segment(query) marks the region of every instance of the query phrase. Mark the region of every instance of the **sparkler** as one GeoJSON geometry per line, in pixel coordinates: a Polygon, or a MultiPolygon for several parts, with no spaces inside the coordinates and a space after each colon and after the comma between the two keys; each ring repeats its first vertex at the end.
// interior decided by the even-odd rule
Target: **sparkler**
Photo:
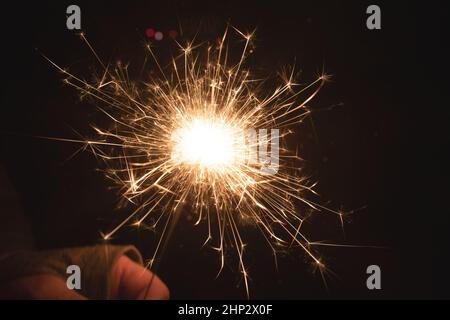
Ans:
{"type": "Polygon", "coordinates": [[[130,80],[126,64],[108,65],[103,63],[85,36],[81,36],[100,63],[102,71],[95,81],[87,82],[47,59],[66,76],[64,82],[79,90],[82,96],[94,98],[98,109],[112,120],[109,128],[92,126],[97,136],[94,140],[62,140],[80,142],[106,164],[105,175],[120,187],[121,196],[134,207],[134,211],[111,231],[102,235],[107,241],[122,227],[128,224],[139,226],[146,222],[153,228],[160,228],[161,234],[155,252],[147,267],[151,268],[164,241],[166,232],[175,221],[186,204],[196,217],[195,224],[206,223],[208,231],[204,241],[219,253],[221,264],[219,275],[225,263],[225,252],[230,249],[236,252],[247,296],[249,292],[249,275],[245,263],[245,229],[249,224],[259,229],[276,257],[279,248],[300,247],[321,272],[326,269],[314,250],[315,244],[302,231],[302,225],[310,211],[330,211],[342,219],[342,212],[332,210],[308,199],[308,194],[313,194],[315,184],[302,175],[300,157],[287,146],[284,138],[311,113],[307,106],[330,77],[323,73],[307,86],[295,82],[293,69],[284,76],[281,83],[270,92],[263,91],[263,81],[255,78],[245,66],[254,33],[246,34],[236,29],[227,28],[217,46],[205,44],[195,46],[192,42],[180,47],[180,55],[172,59],[170,66],[164,67],[159,63],[151,45],[145,46],[149,56],[153,59],[159,75],[141,83],[130,80]],[[233,64],[226,44],[228,35],[233,31],[244,40],[240,58],[233,64]],[[275,165],[272,169],[264,156],[270,147],[275,165]],[[251,132],[258,134],[258,139],[251,139],[251,132]],[[255,161],[256,153],[261,161],[255,161]]]}

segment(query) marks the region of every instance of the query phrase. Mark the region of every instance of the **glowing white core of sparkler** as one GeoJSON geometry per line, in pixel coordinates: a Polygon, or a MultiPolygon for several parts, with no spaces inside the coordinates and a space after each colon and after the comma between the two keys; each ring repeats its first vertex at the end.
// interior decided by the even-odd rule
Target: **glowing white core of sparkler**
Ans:
{"type": "Polygon", "coordinates": [[[203,168],[210,170],[222,170],[235,164],[242,158],[240,154],[243,150],[242,146],[238,145],[239,132],[234,127],[218,119],[195,118],[187,123],[182,127],[174,131],[172,135],[172,139],[174,146],[172,154],[172,158],[175,162],[193,165],[198,165],[203,168]]]}

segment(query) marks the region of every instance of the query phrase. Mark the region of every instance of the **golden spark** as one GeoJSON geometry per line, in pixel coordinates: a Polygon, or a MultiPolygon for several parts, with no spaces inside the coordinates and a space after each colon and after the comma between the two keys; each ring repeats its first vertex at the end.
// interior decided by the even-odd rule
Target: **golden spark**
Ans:
{"type": "Polygon", "coordinates": [[[227,28],[217,47],[206,44],[180,46],[180,55],[172,59],[169,67],[162,67],[150,45],[145,46],[149,56],[154,62],[159,75],[142,82],[129,80],[128,66],[121,63],[109,65],[103,63],[83,33],[81,37],[99,61],[102,71],[95,81],[89,82],[76,76],[47,58],[65,77],[65,82],[79,90],[82,96],[94,98],[98,109],[112,120],[109,128],[93,127],[98,138],[87,141],[62,139],[68,141],[79,142],[105,162],[105,174],[120,187],[121,196],[134,206],[133,212],[112,230],[103,235],[105,240],[109,239],[122,227],[129,224],[139,226],[150,221],[153,228],[162,230],[157,247],[150,261],[149,269],[157,257],[169,226],[175,223],[182,207],[187,205],[195,216],[195,224],[206,223],[208,231],[204,241],[219,252],[221,264],[219,275],[225,263],[225,250],[236,251],[247,296],[249,292],[249,278],[245,262],[245,229],[250,225],[259,229],[276,257],[279,248],[300,247],[321,272],[326,269],[314,249],[315,245],[326,244],[310,241],[302,231],[303,223],[311,211],[330,211],[342,219],[343,211],[334,211],[308,199],[315,185],[301,173],[302,163],[298,154],[286,146],[285,137],[312,112],[307,106],[330,77],[323,73],[309,85],[301,85],[294,80],[294,68],[283,76],[279,84],[269,92],[263,90],[263,80],[256,79],[245,67],[254,33],[245,34],[234,28],[243,41],[243,50],[234,64],[230,62],[229,46],[225,44],[231,29],[227,28]],[[273,164],[264,156],[271,149],[273,164]],[[278,154],[274,154],[277,148],[280,143],[278,154]]]}

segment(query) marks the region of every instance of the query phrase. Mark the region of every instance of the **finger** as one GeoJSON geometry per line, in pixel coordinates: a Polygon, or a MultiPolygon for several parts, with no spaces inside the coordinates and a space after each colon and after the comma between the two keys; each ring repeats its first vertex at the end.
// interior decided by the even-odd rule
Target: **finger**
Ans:
{"type": "Polygon", "coordinates": [[[113,274],[112,297],[120,299],[131,299],[164,300],[169,298],[169,291],[166,285],[153,273],[139,264],[133,261],[126,256],[119,257],[119,259],[114,268],[113,274]]]}

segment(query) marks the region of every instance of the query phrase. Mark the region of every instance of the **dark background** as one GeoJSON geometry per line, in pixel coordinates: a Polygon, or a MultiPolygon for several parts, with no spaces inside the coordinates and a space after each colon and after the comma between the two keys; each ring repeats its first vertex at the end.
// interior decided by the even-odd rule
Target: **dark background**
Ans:
{"type": "MultiPolygon", "coordinates": [[[[358,1],[171,1],[77,2],[82,12],[82,28],[104,61],[120,59],[131,62],[131,68],[139,69],[144,56],[145,30],[150,27],[163,32],[166,38],[155,44],[157,53],[164,62],[177,47],[166,34],[172,29],[183,32],[178,39],[185,40],[198,30],[198,39],[213,42],[223,31],[227,22],[243,30],[256,29],[256,50],[249,64],[256,73],[274,75],[282,66],[295,63],[305,82],[312,80],[323,67],[334,76],[311,104],[317,111],[309,122],[297,129],[296,139],[309,170],[320,183],[318,189],[324,202],[328,201],[332,207],[349,210],[367,206],[346,221],[346,238],[326,239],[339,227],[338,220],[313,219],[316,239],[333,240],[352,244],[385,246],[390,249],[348,248],[322,249],[323,257],[336,275],[329,278],[327,291],[319,274],[314,274],[300,250],[281,256],[277,273],[267,246],[250,229],[248,237],[252,249],[249,262],[252,298],[433,298],[432,272],[437,273],[431,258],[431,222],[435,216],[421,206],[428,190],[419,181],[425,173],[417,167],[416,161],[425,157],[423,149],[417,150],[430,124],[424,121],[425,108],[420,99],[423,83],[430,81],[421,52],[435,39],[441,39],[442,3],[430,4],[426,11],[420,3],[406,1],[378,2],[382,11],[382,30],[369,31],[366,27],[366,8],[372,2],[358,1]],[[366,266],[378,264],[382,271],[382,291],[366,290],[366,266]],[[422,28],[430,19],[434,23],[429,34],[422,28]]],[[[96,63],[93,56],[75,33],[66,29],[66,7],[73,2],[27,4],[16,3],[2,11],[2,92],[1,121],[3,129],[2,159],[16,188],[20,192],[25,212],[32,219],[38,249],[92,244],[100,242],[99,230],[107,230],[128,212],[115,209],[118,197],[107,189],[110,184],[97,169],[98,163],[90,153],[81,153],[67,160],[79,147],[72,144],[38,139],[34,136],[77,138],[72,128],[88,138],[92,133],[87,126],[98,117],[90,104],[80,100],[76,91],[62,84],[62,76],[42,58],[39,51],[76,74],[88,79],[96,63]]],[[[218,267],[217,255],[207,248],[201,249],[204,229],[195,230],[187,219],[182,219],[168,244],[157,270],[170,289],[172,298],[245,298],[245,293],[233,259],[218,279],[214,280],[218,267]]],[[[124,228],[113,242],[135,244],[147,258],[151,256],[155,235],[124,228]]],[[[445,136],[435,144],[445,145],[448,141],[445,136]]]]}

